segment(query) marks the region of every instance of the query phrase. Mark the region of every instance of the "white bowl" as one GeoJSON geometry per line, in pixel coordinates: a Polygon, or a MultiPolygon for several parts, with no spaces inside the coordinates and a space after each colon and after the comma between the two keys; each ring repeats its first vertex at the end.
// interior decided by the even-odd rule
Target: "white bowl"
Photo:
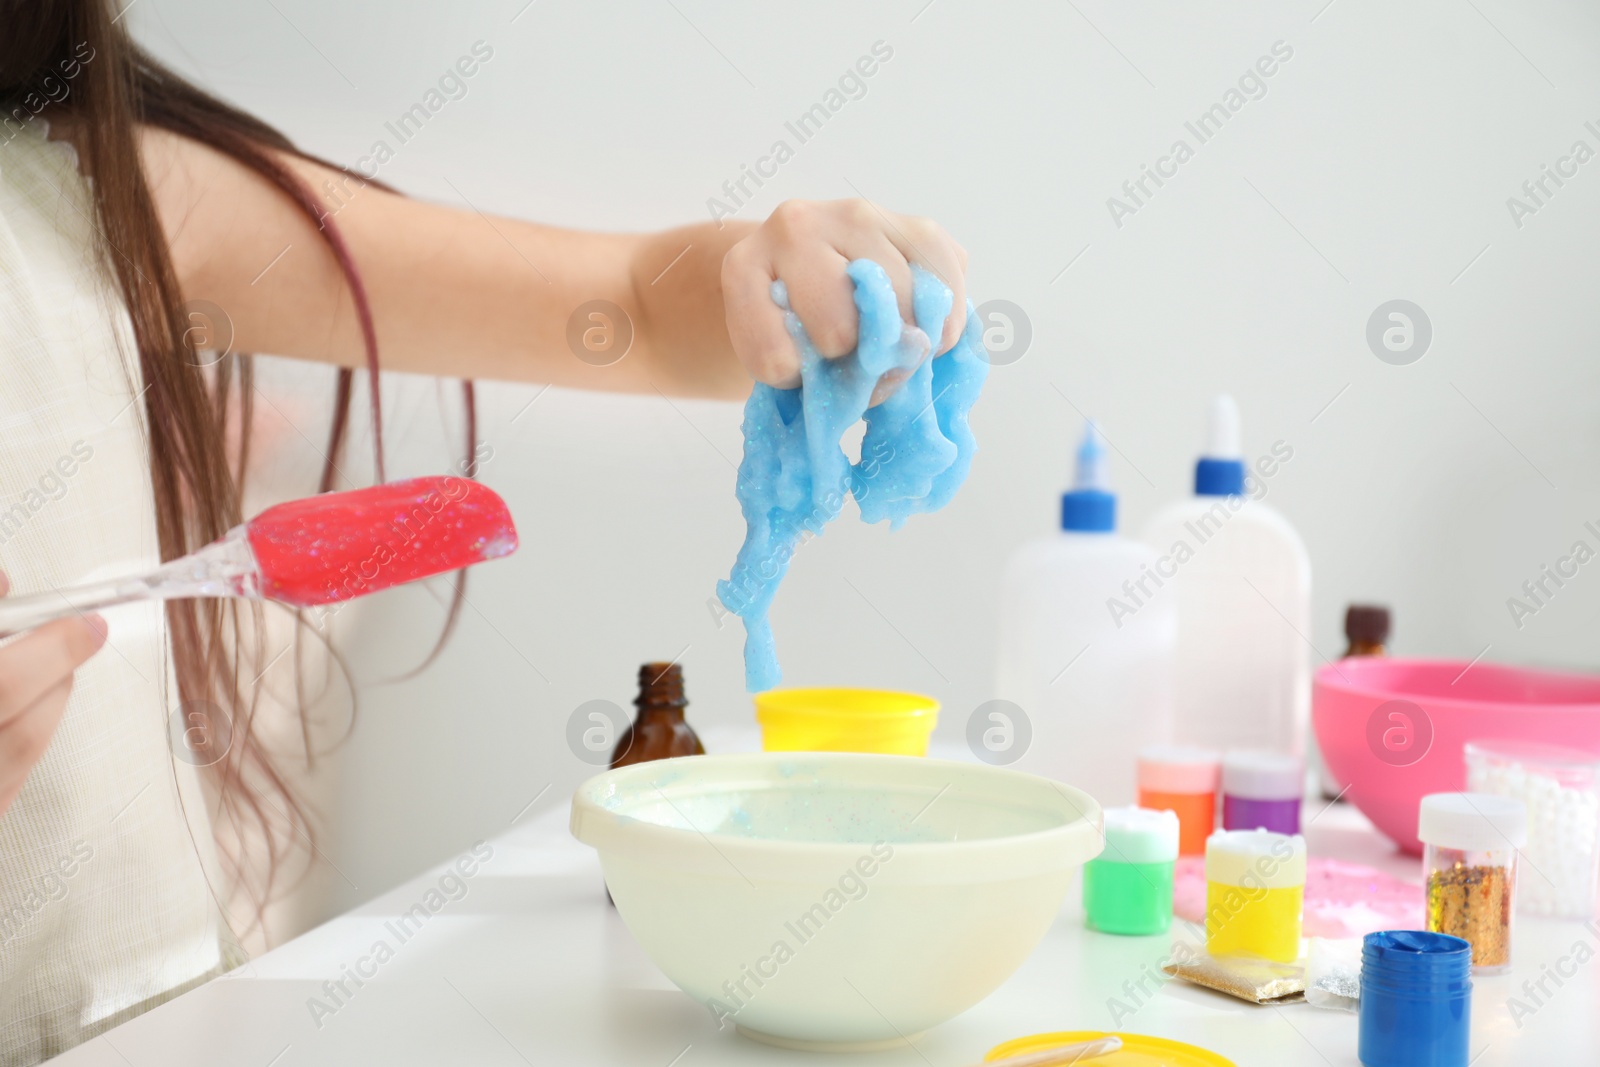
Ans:
{"type": "Polygon", "coordinates": [[[1054,920],[1078,867],[1101,851],[1101,809],[1086,793],[1033,775],[985,765],[890,755],[778,752],[681,758],[634,765],[601,774],[581,786],[573,801],[571,827],[576,838],[596,848],[619,913],[655,964],[717,1020],[762,1041],[799,1048],[865,1049],[897,1045],[969,1008],[998,987],[1029,955],[1054,920]]]}

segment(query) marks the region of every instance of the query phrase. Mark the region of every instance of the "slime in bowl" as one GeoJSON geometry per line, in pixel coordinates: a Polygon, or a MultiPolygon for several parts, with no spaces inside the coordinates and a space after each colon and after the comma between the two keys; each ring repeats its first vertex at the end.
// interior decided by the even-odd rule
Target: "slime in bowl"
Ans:
{"type": "Polygon", "coordinates": [[[1054,920],[1080,865],[1101,851],[1100,808],[1086,793],[1045,779],[998,767],[874,753],[771,753],[689,757],[640,764],[604,773],[581,786],[573,801],[572,832],[596,849],[618,911],[646,952],[668,977],[707,1009],[716,1023],[770,1043],[829,1050],[892,1047],[967,1009],[998,987],[1027,958],[1054,920]]]}
{"type": "Polygon", "coordinates": [[[784,311],[786,325],[800,352],[802,386],[787,390],[756,383],[746,406],[742,428],[745,448],[735,489],[748,530],[728,579],[718,582],[717,593],[723,605],[745,621],[746,689],[757,693],[777,685],[781,677],[767,611],[802,535],[818,533],[839,514],[847,495],[856,499],[863,522],[886,520],[896,529],[913,513],[935,511],[948,503],[967,476],[976,446],[966,418],[989,370],[977,316],[969,304],[960,340],[945,354],[926,360],[931,338],[939,338],[953,301],[951,290],[930,273],[912,266],[914,327],[903,322],[889,277],[877,263],[862,259],[848,265],[859,315],[857,350],[835,360],[821,357],[789,306],[783,282],[773,282],[773,299],[784,311]],[[868,407],[875,385],[890,371],[912,371],[901,387],[875,407],[868,407]],[[856,421],[867,423],[858,461],[852,465],[840,447],[840,438],[856,421]]]}

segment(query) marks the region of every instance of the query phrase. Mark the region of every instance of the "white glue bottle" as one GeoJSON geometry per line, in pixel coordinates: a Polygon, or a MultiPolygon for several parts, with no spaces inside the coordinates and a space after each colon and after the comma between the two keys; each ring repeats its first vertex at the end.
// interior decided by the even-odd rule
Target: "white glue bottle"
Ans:
{"type": "Polygon", "coordinates": [[[1129,590],[1123,610],[1142,611],[1145,605],[1176,601],[1179,628],[1174,670],[1174,732],[1179,743],[1219,749],[1250,748],[1304,754],[1310,697],[1310,562],[1303,542],[1291,525],[1264,501],[1281,466],[1293,457],[1293,448],[1281,439],[1254,462],[1248,481],[1241,449],[1238,406],[1228,395],[1213,400],[1208,443],[1195,468],[1195,495],[1163,508],[1148,525],[1142,538],[1158,556],[1150,574],[1129,590]]]}
{"type": "Polygon", "coordinates": [[[1126,806],[1136,799],[1136,755],[1142,747],[1170,741],[1172,696],[1170,671],[1176,632],[1175,603],[1170,599],[1124,618],[1114,618],[1110,604],[1127,583],[1156,562],[1147,546],[1115,534],[1116,496],[1107,488],[1105,444],[1091,422],[1078,452],[1075,486],[1062,497],[1060,534],[1025,545],[1009,561],[1003,580],[999,627],[998,696],[1016,705],[1030,735],[1012,766],[1084,789],[1104,807],[1126,806]]]}

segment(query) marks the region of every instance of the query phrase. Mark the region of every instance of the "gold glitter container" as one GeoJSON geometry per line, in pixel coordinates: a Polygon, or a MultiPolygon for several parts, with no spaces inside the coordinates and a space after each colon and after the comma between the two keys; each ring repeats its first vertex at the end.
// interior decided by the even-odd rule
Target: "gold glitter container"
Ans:
{"type": "Polygon", "coordinates": [[[1527,815],[1524,803],[1514,798],[1478,793],[1444,793],[1425,796],[1420,806],[1418,835],[1424,846],[1426,930],[1462,938],[1471,944],[1474,973],[1486,976],[1510,971],[1518,851],[1527,840],[1527,815]]]}

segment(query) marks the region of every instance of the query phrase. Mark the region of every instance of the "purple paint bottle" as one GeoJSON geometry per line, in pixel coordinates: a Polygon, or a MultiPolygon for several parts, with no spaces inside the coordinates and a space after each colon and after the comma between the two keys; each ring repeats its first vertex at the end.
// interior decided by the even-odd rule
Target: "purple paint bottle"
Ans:
{"type": "Polygon", "coordinates": [[[1226,753],[1222,764],[1223,828],[1227,830],[1251,830],[1259,828],[1290,835],[1300,833],[1301,800],[1305,789],[1304,767],[1299,757],[1271,752],[1246,750],[1226,753]]]}

